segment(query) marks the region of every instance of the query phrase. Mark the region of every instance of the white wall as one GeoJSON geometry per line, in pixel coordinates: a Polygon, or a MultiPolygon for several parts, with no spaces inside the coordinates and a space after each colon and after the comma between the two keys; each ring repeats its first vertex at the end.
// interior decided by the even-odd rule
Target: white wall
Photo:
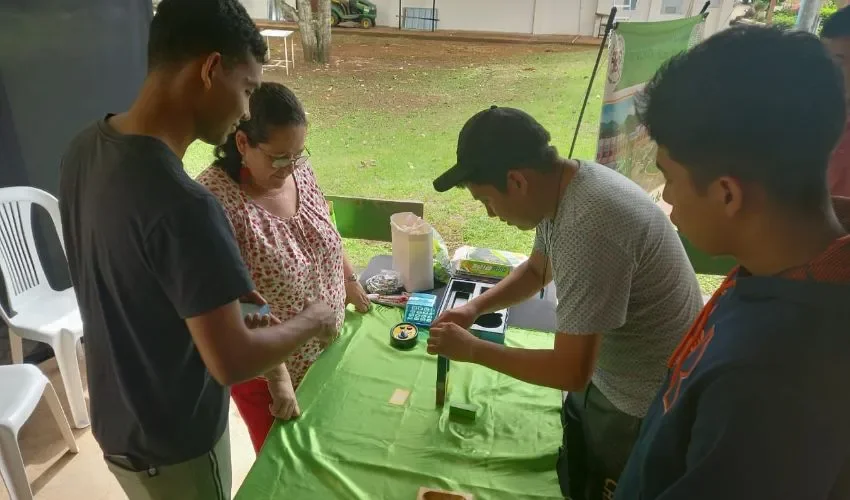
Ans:
{"type": "Polygon", "coordinates": [[[268,8],[270,0],[240,0],[240,1],[246,9],[251,17],[255,19],[268,19],[268,8]]]}
{"type": "Polygon", "coordinates": [[[531,33],[534,20],[534,0],[444,0],[437,5],[440,21],[440,25],[443,29],[456,30],[491,31],[513,33],[531,33]]]}
{"type": "MultiPolygon", "coordinates": [[[[664,0],[637,0],[637,7],[630,19],[633,21],[653,21],[670,20],[697,15],[703,7],[706,0],[680,0],[681,9],[680,14],[668,14],[663,12],[664,0]]],[[[735,2],[734,0],[711,0],[708,10],[709,17],[719,17],[721,9],[725,12],[730,12],[735,2]]],[[[707,23],[707,32],[710,26],[714,26],[716,22],[712,21],[707,23]]],[[[675,0],[668,0],[669,5],[677,1],[675,0]]]]}
{"type": "Polygon", "coordinates": [[[717,12],[714,29],[710,32],[707,29],[706,33],[713,33],[729,27],[731,21],[740,16],[743,16],[753,6],[744,4],[736,3],[731,1],[727,1],[721,5],[717,12]]]}
{"type": "Polygon", "coordinates": [[[588,36],[594,34],[597,16],[596,17],[597,0],[537,0],[533,34],[572,34],[588,36]]]}
{"type": "MultiPolygon", "coordinates": [[[[485,31],[516,33],[531,33],[534,16],[534,0],[437,0],[436,4],[439,20],[437,29],[454,30],[485,31]]],[[[372,0],[378,8],[378,25],[398,27],[398,0],[372,0]]],[[[402,7],[431,8],[433,4],[431,0],[403,0],[402,7]]],[[[560,0],[564,2],[571,2],[574,0],[560,0]]]]}
{"type": "MultiPolygon", "coordinates": [[[[439,20],[438,29],[448,30],[481,31],[532,34],[554,34],[596,36],[600,23],[610,9],[612,2],[620,4],[627,0],[436,0],[439,20]]],[[[635,11],[621,11],[617,15],[626,17],[631,21],[653,21],[675,19],[697,14],[706,0],[666,0],[671,2],[681,1],[682,14],[662,14],[662,4],[665,0],[637,0],[635,11]]],[[[736,0],[712,0],[705,31],[706,35],[728,26],[728,19],[736,0]]],[[[378,9],[377,26],[398,27],[399,0],[372,0],[378,9]]],[[[268,18],[268,0],[240,0],[254,18],[268,18]]],[[[402,0],[402,7],[432,8],[432,0],[402,0]]],[[[286,0],[292,5],[295,0],[286,0]]]]}
{"type": "MultiPolygon", "coordinates": [[[[240,0],[240,1],[246,9],[251,17],[255,19],[269,19],[269,7],[273,2],[273,0],[240,0]]],[[[295,5],[295,0],[286,0],[287,3],[294,7],[295,5]]]]}
{"type": "Polygon", "coordinates": [[[376,5],[378,13],[376,23],[379,26],[398,27],[398,0],[370,0],[376,5]]]}

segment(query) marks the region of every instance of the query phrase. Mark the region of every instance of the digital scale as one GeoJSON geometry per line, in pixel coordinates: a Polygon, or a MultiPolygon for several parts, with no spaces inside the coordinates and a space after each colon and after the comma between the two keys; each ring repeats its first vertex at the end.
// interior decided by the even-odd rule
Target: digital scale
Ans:
{"type": "Polygon", "coordinates": [[[397,349],[406,350],[416,346],[419,335],[419,328],[429,328],[436,317],[437,311],[437,296],[429,294],[419,293],[415,293],[407,297],[403,318],[403,322],[393,327],[390,332],[390,344],[397,349]]]}
{"type": "Polygon", "coordinates": [[[421,293],[412,293],[407,301],[404,314],[404,322],[428,329],[437,316],[437,295],[421,293]]]}

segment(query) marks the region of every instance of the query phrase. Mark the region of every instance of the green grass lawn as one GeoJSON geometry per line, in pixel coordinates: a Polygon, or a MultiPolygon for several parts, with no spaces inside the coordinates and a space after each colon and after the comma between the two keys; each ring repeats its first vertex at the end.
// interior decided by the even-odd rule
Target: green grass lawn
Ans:
{"type": "MultiPolygon", "coordinates": [[[[425,216],[443,237],[451,251],[464,244],[528,253],[533,243],[533,232],[523,232],[487,217],[485,209],[462,189],[439,195],[434,191],[430,182],[454,163],[457,135],[464,122],[476,112],[493,104],[521,108],[537,118],[552,133],[553,141],[563,155],[567,155],[596,52],[596,48],[536,50],[480,63],[447,64],[437,68],[420,65],[394,67],[389,65],[379,71],[353,72],[314,71],[292,78],[266,75],[291,87],[303,102],[309,114],[310,128],[307,144],[312,154],[312,164],[324,193],[390,199],[411,199],[425,202],[425,216]]],[[[592,90],[574,154],[575,158],[594,158],[604,79],[598,77],[592,90]]],[[[374,254],[389,252],[389,244],[348,240],[345,246],[353,263],[362,268],[374,254]]],[[[196,142],[189,150],[184,160],[187,171],[195,176],[211,163],[212,147],[196,142]]],[[[715,280],[707,279],[704,284],[710,289],[716,286],[715,280]]]]}
{"type": "MultiPolygon", "coordinates": [[[[346,99],[348,106],[341,109],[340,102],[327,100],[318,92],[299,92],[299,86],[320,89],[342,84],[333,75],[310,75],[308,83],[299,85],[283,80],[296,91],[310,114],[310,131],[307,144],[312,154],[312,164],[325,194],[348,195],[392,199],[412,199],[426,202],[425,214],[452,249],[464,243],[527,253],[532,245],[533,233],[519,231],[487,217],[483,207],[462,190],[439,194],[433,191],[431,181],[454,162],[457,135],[464,122],[476,112],[492,104],[522,108],[537,118],[552,134],[554,143],[566,156],[595,55],[592,50],[525,55],[489,65],[420,71],[401,82],[395,72],[369,74],[364,92],[377,92],[383,94],[366,100],[360,105],[357,99],[346,99]],[[389,89],[403,88],[403,92],[394,92],[389,89]]],[[[602,87],[600,82],[592,92],[575,156],[589,158],[594,156],[602,87]]],[[[197,142],[189,150],[184,160],[187,171],[195,176],[210,163],[212,147],[197,142]]],[[[349,240],[347,247],[356,265],[364,265],[376,251],[386,251],[386,245],[349,240]]]]}

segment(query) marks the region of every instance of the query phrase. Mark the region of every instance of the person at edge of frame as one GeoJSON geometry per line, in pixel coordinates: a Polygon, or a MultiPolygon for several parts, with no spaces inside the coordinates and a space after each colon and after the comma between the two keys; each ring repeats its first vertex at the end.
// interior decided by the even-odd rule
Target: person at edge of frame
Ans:
{"type": "Polygon", "coordinates": [[[657,164],[667,180],[663,196],[672,207],[671,219],[694,246],[712,255],[731,255],[739,263],[714,294],[669,361],[670,373],[650,408],[614,498],[621,500],[745,500],[844,500],[850,498],[850,362],[850,199],[829,196],[826,167],[846,121],[842,75],[819,40],[810,33],[751,26],[726,29],[666,63],[648,84],[638,104],[638,116],[658,145],[657,164]],[[740,89],[760,89],[755,94],[740,89]]]}
{"type": "MultiPolygon", "coordinates": [[[[842,70],[845,86],[845,102],[850,103],[850,6],[841,9],[825,21],[820,36],[835,60],[842,70]]],[[[847,118],[843,133],[831,157],[827,173],[828,183],[831,194],[850,198],[850,117],[847,118]]]]}

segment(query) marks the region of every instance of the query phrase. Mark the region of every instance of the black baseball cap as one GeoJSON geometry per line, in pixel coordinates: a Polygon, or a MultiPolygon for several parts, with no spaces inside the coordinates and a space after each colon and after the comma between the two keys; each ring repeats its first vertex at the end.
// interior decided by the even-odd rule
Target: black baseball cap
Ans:
{"type": "Polygon", "coordinates": [[[457,147],[457,163],[434,181],[433,185],[436,191],[443,192],[464,183],[486,171],[495,172],[507,172],[520,166],[538,164],[545,159],[549,149],[550,134],[543,126],[527,113],[518,109],[494,106],[478,113],[468,120],[460,132],[457,147]]]}

